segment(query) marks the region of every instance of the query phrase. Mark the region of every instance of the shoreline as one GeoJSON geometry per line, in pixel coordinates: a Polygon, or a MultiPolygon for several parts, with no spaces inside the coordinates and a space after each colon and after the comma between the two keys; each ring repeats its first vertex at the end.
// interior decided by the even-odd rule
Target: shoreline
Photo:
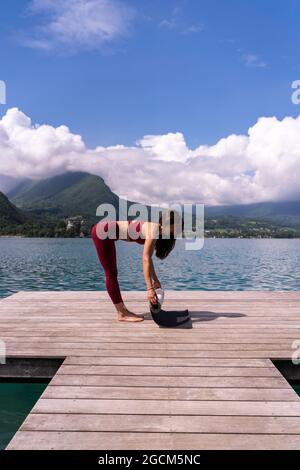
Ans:
{"type": "MultiPolygon", "coordinates": [[[[244,236],[234,237],[207,237],[206,235],[205,239],[210,240],[266,240],[300,240],[300,237],[248,237],[244,236]]],[[[42,237],[34,236],[32,237],[24,235],[0,235],[0,239],[12,239],[10,238],[19,239],[56,239],[63,240],[80,239],[84,240],[85,239],[91,239],[91,237],[90,236],[82,237],[42,237]]]]}

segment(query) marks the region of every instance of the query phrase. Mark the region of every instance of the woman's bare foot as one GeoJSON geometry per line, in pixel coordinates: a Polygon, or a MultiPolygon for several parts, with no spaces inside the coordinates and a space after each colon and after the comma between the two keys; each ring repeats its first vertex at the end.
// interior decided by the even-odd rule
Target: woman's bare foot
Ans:
{"type": "Polygon", "coordinates": [[[140,322],[144,320],[144,317],[139,315],[137,315],[132,312],[131,312],[126,308],[122,308],[122,309],[117,311],[117,317],[118,321],[136,322],[140,322]]]}

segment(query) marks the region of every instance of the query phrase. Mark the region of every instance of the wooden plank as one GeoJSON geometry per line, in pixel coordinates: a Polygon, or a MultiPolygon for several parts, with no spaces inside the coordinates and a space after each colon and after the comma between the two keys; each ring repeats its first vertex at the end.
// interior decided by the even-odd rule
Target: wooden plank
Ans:
{"type": "Polygon", "coordinates": [[[107,386],[143,387],[148,388],[161,387],[200,388],[204,387],[215,388],[221,387],[254,388],[290,388],[284,377],[218,377],[185,377],[147,376],[123,376],[79,375],[70,375],[56,374],[51,381],[51,385],[73,385],[102,386],[107,386]]]}
{"type": "Polygon", "coordinates": [[[238,358],[236,359],[225,359],[221,361],[220,360],[201,358],[181,358],[175,357],[170,359],[168,358],[158,358],[152,357],[148,358],[142,357],[144,358],[116,357],[118,358],[110,357],[94,357],[70,356],[64,361],[64,365],[100,365],[123,366],[129,365],[130,366],[161,366],[176,367],[200,367],[198,366],[207,367],[252,367],[259,368],[272,367],[269,360],[265,359],[254,359],[250,361],[248,360],[238,358]]]}
{"type": "Polygon", "coordinates": [[[300,436],[287,434],[286,435],[266,434],[200,434],[174,433],[172,443],[174,449],[186,449],[197,450],[200,448],[210,450],[291,450],[299,450],[300,446],[300,436]]]}
{"type": "Polygon", "coordinates": [[[112,449],[119,450],[121,446],[125,450],[154,449],[158,449],[162,448],[169,449],[173,448],[172,433],[123,433],[118,432],[114,433],[100,432],[67,432],[19,431],[12,440],[6,449],[11,450],[81,450],[103,450],[112,449]]]}
{"type": "Polygon", "coordinates": [[[200,433],[196,434],[186,433],[157,433],[87,432],[69,432],[19,431],[8,446],[10,450],[85,450],[120,450],[120,445],[127,450],[200,450],[254,450],[273,450],[298,450],[300,447],[300,435],[256,434],[208,434],[200,433]]]}
{"type": "MultiPolygon", "coordinates": [[[[197,335],[198,342],[188,342],[186,336],[168,337],[172,340],[168,343],[153,341],[148,337],[143,343],[145,347],[153,347],[154,344],[157,348],[161,344],[169,349],[177,347],[186,350],[197,350],[198,346],[203,349],[202,344],[210,344],[214,345],[223,344],[234,344],[238,345],[259,343],[260,342],[267,345],[275,343],[280,345],[286,343],[290,345],[296,337],[296,333],[283,334],[279,335],[266,333],[263,335],[245,334],[230,334],[222,332],[222,336],[220,337],[208,332],[203,335],[197,335]]],[[[111,340],[107,342],[103,337],[99,342],[99,335],[101,335],[101,331],[90,331],[83,328],[79,331],[75,331],[64,329],[49,329],[47,334],[44,329],[40,330],[32,328],[32,332],[27,330],[29,329],[16,327],[13,332],[14,336],[17,338],[16,343],[22,338],[26,342],[31,341],[32,338],[39,338],[44,341],[54,342],[58,337],[69,335],[69,341],[72,341],[74,335],[75,339],[80,332],[82,340],[89,342],[89,338],[94,341],[98,337],[98,343],[100,347],[112,349],[112,344],[114,348],[134,347],[138,348],[140,343],[133,340],[130,344],[111,340]]],[[[1,329],[1,336],[10,338],[12,334],[12,329],[7,328],[6,330],[1,329]]],[[[188,338],[192,339],[193,337],[189,329],[188,338]]],[[[124,330],[124,334],[127,334],[127,330],[124,330]]],[[[154,339],[162,339],[162,336],[154,339]]]]}
{"type": "Polygon", "coordinates": [[[85,375],[111,375],[115,376],[120,375],[147,376],[145,375],[156,376],[173,376],[177,377],[186,376],[192,377],[227,376],[233,377],[234,376],[241,377],[245,376],[256,377],[276,377],[280,376],[280,372],[273,367],[217,367],[165,367],[159,366],[155,367],[147,366],[96,366],[92,365],[88,366],[82,366],[78,365],[74,366],[70,365],[62,365],[59,371],[59,374],[66,375],[72,375],[76,374],[85,375]]]}
{"type": "MultiPolygon", "coordinates": [[[[56,336],[56,338],[35,336],[22,338],[22,344],[25,346],[33,345],[37,349],[44,349],[45,347],[60,348],[67,347],[71,349],[80,348],[98,350],[104,354],[110,352],[113,357],[117,351],[115,347],[109,343],[99,343],[99,339],[95,337],[74,337],[56,336]]],[[[194,350],[180,349],[181,353],[187,353],[192,358],[195,351],[213,351],[222,349],[224,351],[251,351],[262,350],[262,346],[264,351],[280,348],[288,349],[291,345],[291,340],[275,339],[269,343],[264,341],[258,342],[244,342],[238,343],[232,342],[225,343],[221,343],[202,342],[203,340],[199,338],[200,343],[195,346],[194,350]]],[[[145,352],[153,355],[147,357],[158,357],[157,353],[167,348],[163,346],[163,349],[155,348],[149,348],[146,342],[147,350],[138,347],[134,342],[133,347],[127,346],[126,353],[131,352],[133,348],[139,356],[136,357],[143,357],[145,352]]],[[[1,337],[14,348],[20,345],[20,336],[11,337],[1,332],[1,337]]]]}
{"type": "Polygon", "coordinates": [[[85,386],[74,386],[70,385],[66,386],[56,386],[52,385],[47,387],[42,398],[57,398],[108,399],[121,399],[150,400],[208,400],[241,401],[259,401],[263,400],[268,401],[295,401],[297,396],[295,392],[290,388],[234,388],[230,387],[224,388],[187,388],[151,387],[146,388],[131,386],[133,387],[85,386]]]}
{"type": "Polygon", "coordinates": [[[188,421],[185,416],[145,415],[126,415],[121,421],[119,415],[110,415],[94,414],[90,415],[68,414],[39,414],[31,413],[21,427],[21,431],[70,431],[143,432],[203,433],[215,433],[230,434],[234,433],[243,434],[282,434],[299,435],[300,417],[277,417],[269,416],[265,417],[249,416],[189,416],[188,421]]]}
{"type": "Polygon", "coordinates": [[[224,406],[224,401],[185,401],[143,400],[116,400],[76,399],[49,399],[41,398],[33,408],[33,413],[72,413],[93,414],[97,413],[102,414],[144,414],[147,409],[147,414],[170,415],[221,415],[232,416],[236,415],[247,416],[300,416],[300,400],[289,402],[240,401],[226,401],[226,406],[224,406]]]}
{"type": "MultiPolygon", "coordinates": [[[[85,355],[90,356],[91,352],[95,355],[99,354],[99,356],[105,355],[102,351],[98,352],[93,350],[88,349],[61,348],[57,349],[53,348],[40,349],[36,348],[25,348],[21,345],[17,348],[12,348],[8,343],[7,348],[7,355],[11,356],[44,357],[59,357],[77,354],[81,356],[85,355]]],[[[261,358],[271,358],[276,359],[280,358],[290,360],[291,356],[291,350],[281,350],[259,350],[254,352],[248,351],[241,351],[239,354],[240,358],[256,359],[258,355],[261,358]]],[[[233,351],[224,352],[220,351],[195,351],[194,357],[212,358],[216,359],[231,358],[235,358],[237,354],[233,351]]],[[[182,356],[181,351],[179,352],[173,351],[175,357],[182,356]]],[[[168,357],[173,356],[167,352],[164,354],[168,357]]],[[[126,353],[129,357],[131,353],[126,353]]],[[[163,353],[158,356],[163,357],[163,353]]],[[[189,358],[189,355],[185,356],[189,358]]]]}

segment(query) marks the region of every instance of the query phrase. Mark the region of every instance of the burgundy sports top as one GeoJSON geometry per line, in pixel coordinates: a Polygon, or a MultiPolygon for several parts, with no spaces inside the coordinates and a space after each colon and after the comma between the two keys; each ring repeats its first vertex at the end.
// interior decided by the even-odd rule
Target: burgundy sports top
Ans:
{"type": "Polygon", "coordinates": [[[137,242],[135,243],[144,244],[145,242],[145,238],[143,238],[142,231],[142,226],[143,222],[141,221],[136,221],[132,220],[128,221],[128,233],[130,229],[130,225],[135,224],[135,233],[138,233],[139,235],[140,236],[136,239],[130,239],[127,241],[137,242]]]}
{"type": "MultiPolygon", "coordinates": [[[[142,227],[143,221],[128,220],[128,239],[125,241],[134,242],[135,242],[139,244],[144,244],[145,242],[145,238],[143,238],[142,231],[142,227]],[[139,234],[138,238],[131,238],[130,235],[130,226],[132,225],[135,224],[133,235],[139,234]]],[[[104,232],[108,232],[110,228],[115,230],[115,233],[116,237],[112,239],[118,240],[120,239],[119,232],[119,226],[117,221],[107,221],[109,222],[105,222],[103,228],[104,232]]],[[[103,225],[103,222],[98,222],[103,225]]]]}

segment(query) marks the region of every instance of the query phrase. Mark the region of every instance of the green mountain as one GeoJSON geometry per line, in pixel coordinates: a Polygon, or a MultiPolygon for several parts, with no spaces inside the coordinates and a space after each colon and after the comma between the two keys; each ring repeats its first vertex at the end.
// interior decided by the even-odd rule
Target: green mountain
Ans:
{"type": "MultiPolygon", "coordinates": [[[[101,203],[109,203],[117,207],[119,200],[118,196],[112,192],[101,177],[81,172],[70,172],[38,181],[26,180],[6,195],[15,206],[39,216],[46,216],[55,220],[67,217],[79,215],[90,218],[95,218],[96,210],[101,203]]],[[[283,224],[295,224],[300,225],[300,202],[295,200],[290,202],[267,202],[243,205],[205,206],[205,218],[230,217],[265,220],[283,224]]]]}
{"type": "Polygon", "coordinates": [[[0,224],[4,223],[14,223],[16,224],[21,223],[24,221],[24,217],[20,211],[14,206],[4,194],[0,192],[0,224]]]}
{"type": "Polygon", "coordinates": [[[28,180],[23,182],[12,191],[8,193],[8,196],[15,205],[38,216],[42,216],[54,221],[67,217],[75,216],[79,215],[85,217],[88,222],[92,222],[97,219],[96,214],[97,207],[102,203],[109,203],[117,207],[119,198],[109,189],[102,178],[90,174],[77,172],[60,175],[37,181],[28,180]]]}
{"type": "MultiPolygon", "coordinates": [[[[11,202],[0,192],[0,226],[5,227],[0,233],[24,234],[30,236],[67,236],[72,235],[66,229],[66,219],[79,216],[85,220],[85,232],[89,233],[89,226],[100,219],[96,215],[97,207],[103,203],[111,203],[117,210],[119,203],[119,197],[111,191],[102,178],[90,174],[79,172],[72,172],[38,181],[28,180],[23,182],[7,194],[11,202]]],[[[242,235],[251,236],[298,236],[300,225],[300,202],[269,202],[245,205],[219,206],[205,206],[206,230],[213,235],[238,236],[242,235]],[[286,232],[286,228],[291,228],[291,233],[286,232]]]]}
{"type": "Polygon", "coordinates": [[[25,214],[14,206],[3,193],[0,192],[0,234],[4,234],[9,233],[14,229],[20,225],[26,222],[27,218],[25,214]]]}
{"type": "Polygon", "coordinates": [[[300,201],[291,201],[287,202],[267,202],[243,205],[221,206],[205,206],[205,217],[213,218],[228,217],[245,218],[249,219],[270,221],[281,225],[294,226],[300,226],[300,201]]]}

